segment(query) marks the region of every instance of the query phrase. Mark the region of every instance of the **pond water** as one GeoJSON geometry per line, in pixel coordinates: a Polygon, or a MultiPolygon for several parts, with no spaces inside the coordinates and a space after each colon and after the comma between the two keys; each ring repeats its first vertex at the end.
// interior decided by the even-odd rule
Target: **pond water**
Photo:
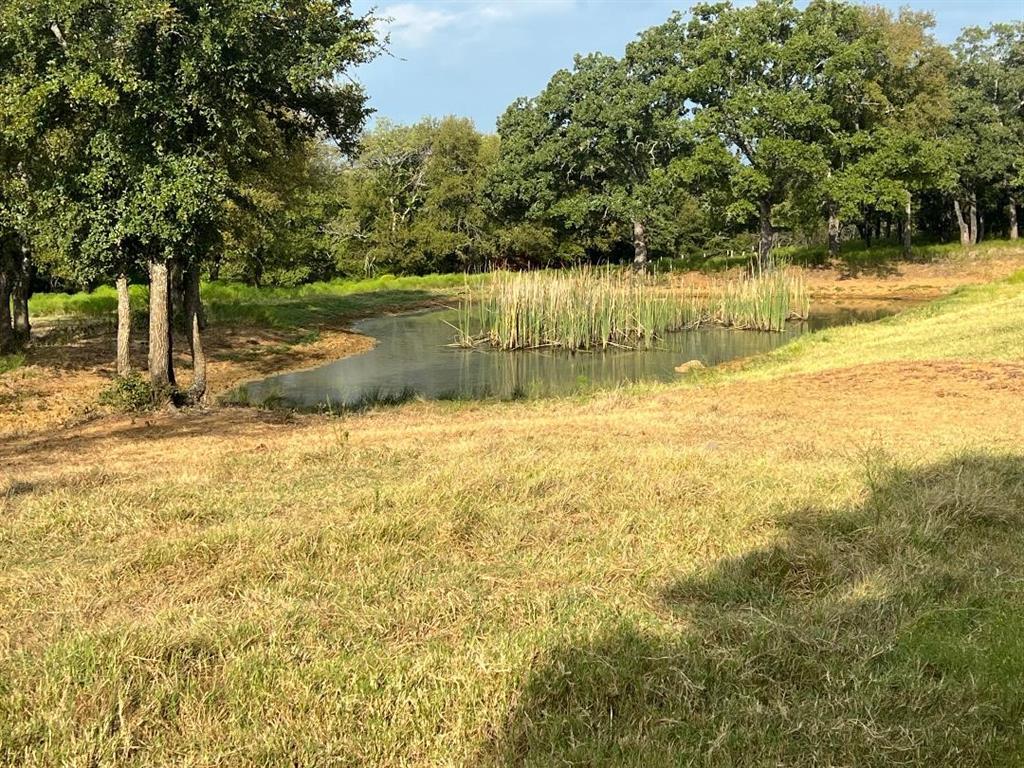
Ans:
{"type": "Polygon", "coordinates": [[[713,326],[666,335],[653,349],[571,353],[552,349],[517,351],[452,348],[456,309],[431,310],[371,318],[355,323],[353,330],[377,339],[373,350],[309,370],[285,373],[242,386],[235,398],[255,405],[269,400],[301,408],[325,407],[346,408],[366,403],[396,401],[418,396],[430,399],[514,398],[571,394],[592,389],[643,381],[669,381],[679,377],[673,368],[694,358],[708,366],[769,351],[807,332],[836,325],[870,321],[897,313],[899,305],[876,305],[866,308],[847,306],[815,311],[807,322],[790,323],[785,333],[732,330],[713,326]]]}

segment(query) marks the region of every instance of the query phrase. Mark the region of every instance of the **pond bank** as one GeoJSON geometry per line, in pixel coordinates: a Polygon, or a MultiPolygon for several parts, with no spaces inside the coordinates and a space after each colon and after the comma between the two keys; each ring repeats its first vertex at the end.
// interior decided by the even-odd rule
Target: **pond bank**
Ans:
{"type": "MultiPolygon", "coordinates": [[[[295,330],[244,324],[210,327],[207,337],[211,400],[246,381],[285,371],[305,369],[369,349],[372,341],[349,330],[351,323],[372,308],[371,314],[409,309],[428,304],[446,296],[442,291],[431,294],[391,292],[385,305],[359,300],[359,296],[332,299],[310,315],[312,321],[295,330]]],[[[38,345],[28,350],[23,367],[0,376],[0,436],[35,433],[105,415],[95,400],[113,376],[114,334],[109,326],[82,338],[72,338],[50,345],[38,345]]],[[[990,257],[966,255],[962,258],[927,264],[898,264],[882,270],[852,276],[837,269],[802,269],[815,302],[921,301],[947,294],[959,286],[987,282],[1009,275],[1024,264],[1024,248],[990,257]]],[[[134,333],[133,359],[139,368],[145,364],[144,332],[134,333]]],[[[183,356],[177,361],[183,381],[189,376],[187,359],[183,356]]],[[[687,272],[681,279],[699,281],[707,276],[687,272]]],[[[318,297],[310,296],[305,301],[316,304],[318,297]]]]}

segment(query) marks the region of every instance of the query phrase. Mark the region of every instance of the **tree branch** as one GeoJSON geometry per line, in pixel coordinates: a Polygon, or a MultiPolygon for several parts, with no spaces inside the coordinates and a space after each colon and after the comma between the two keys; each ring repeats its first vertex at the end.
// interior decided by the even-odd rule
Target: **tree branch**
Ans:
{"type": "Polygon", "coordinates": [[[55,21],[50,24],[50,29],[56,38],[61,47],[66,50],[67,48],[67,42],[57,22],[55,21]]]}

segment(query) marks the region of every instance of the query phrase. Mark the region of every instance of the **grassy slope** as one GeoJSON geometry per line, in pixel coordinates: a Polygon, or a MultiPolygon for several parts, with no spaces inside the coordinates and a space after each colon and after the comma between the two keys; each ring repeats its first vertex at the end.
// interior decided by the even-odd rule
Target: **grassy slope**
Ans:
{"type": "Polygon", "coordinates": [[[985,285],[961,288],[949,296],[903,314],[875,323],[834,328],[805,336],[746,366],[744,376],[752,378],[770,377],[791,373],[809,373],[855,365],[886,361],[943,359],[1017,361],[1024,359],[1024,325],[1020,321],[1024,314],[1024,270],[1005,280],[985,285]]]}
{"type": "MultiPolygon", "coordinates": [[[[896,239],[874,241],[870,249],[859,240],[844,242],[836,265],[843,273],[852,274],[884,272],[906,261],[902,254],[902,246],[896,239]]],[[[711,272],[747,266],[750,258],[750,250],[738,250],[727,255],[717,254],[696,254],[683,258],[657,260],[656,265],[663,270],[671,268],[687,270],[691,269],[711,272]]],[[[830,262],[826,247],[821,245],[781,247],[776,250],[776,256],[796,266],[819,266],[830,262]]],[[[912,259],[922,263],[954,260],[964,257],[963,247],[957,242],[943,243],[925,243],[919,242],[914,245],[912,259]]],[[[970,248],[974,253],[986,256],[998,255],[1002,252],[1018,252],[1017,244],[1007,239],[991,238],[970,248]]]]}
{"type": "MultiPolygon", "coordinates": [[[[255,288],[239,284],[215,282],[204,285],[203,294],[206,309],[213,321],[224,323],[238,322],[283,327],[313,323],[337,312],[352,314],[370,312],[381,307],[421,301],[437,292],[462,287],[468,278],[459,274],[414,277],[397,277],[390,275],[365,279],[341,279],[289,288],[255,288]]],[[[72,294],[35,294],[30,301],[30,311],[33,316],[55,317],[64,316],[107,317],[116,313],[116,291],[111,287],[101,287],[91,292],[72,294]]],[[[148,292],[145,286],[132,286],[132,305],[142,313],[148,299],[148,292]]]]}
{"type": "Polygon", "coordinates": [[[966,291],[903,319],[821,334],[750,369],[701,384],[580,400],[475,406],[426,404],[341,420],[237,424],[242,414],[214,414],[196,430],[177,421],[123,437],[18,447],[19,464],[0,479],[0,763],[37,765],[769,765],[1019,765],[1024,758],[1024,602],[1024,426],[1012,411],[1022,396],[1024,285],[1019,280],[966,291]],[[896,366],[834,382],[780,374],[839,369],[858,362],[957,357],[1011,361],[1012,371],[984,364],[943,374],[896,366]]]}

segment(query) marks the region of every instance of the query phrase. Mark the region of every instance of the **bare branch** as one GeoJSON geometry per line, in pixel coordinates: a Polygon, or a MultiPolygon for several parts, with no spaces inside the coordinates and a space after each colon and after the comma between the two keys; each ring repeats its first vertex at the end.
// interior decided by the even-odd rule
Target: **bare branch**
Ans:
{"type": "Polygon", "coordinates": [[[67,42],[57,22],[55,21],[50,24],[50,29],[56,38],[61,47],[66,50],[67,48],[67,42]]]}

